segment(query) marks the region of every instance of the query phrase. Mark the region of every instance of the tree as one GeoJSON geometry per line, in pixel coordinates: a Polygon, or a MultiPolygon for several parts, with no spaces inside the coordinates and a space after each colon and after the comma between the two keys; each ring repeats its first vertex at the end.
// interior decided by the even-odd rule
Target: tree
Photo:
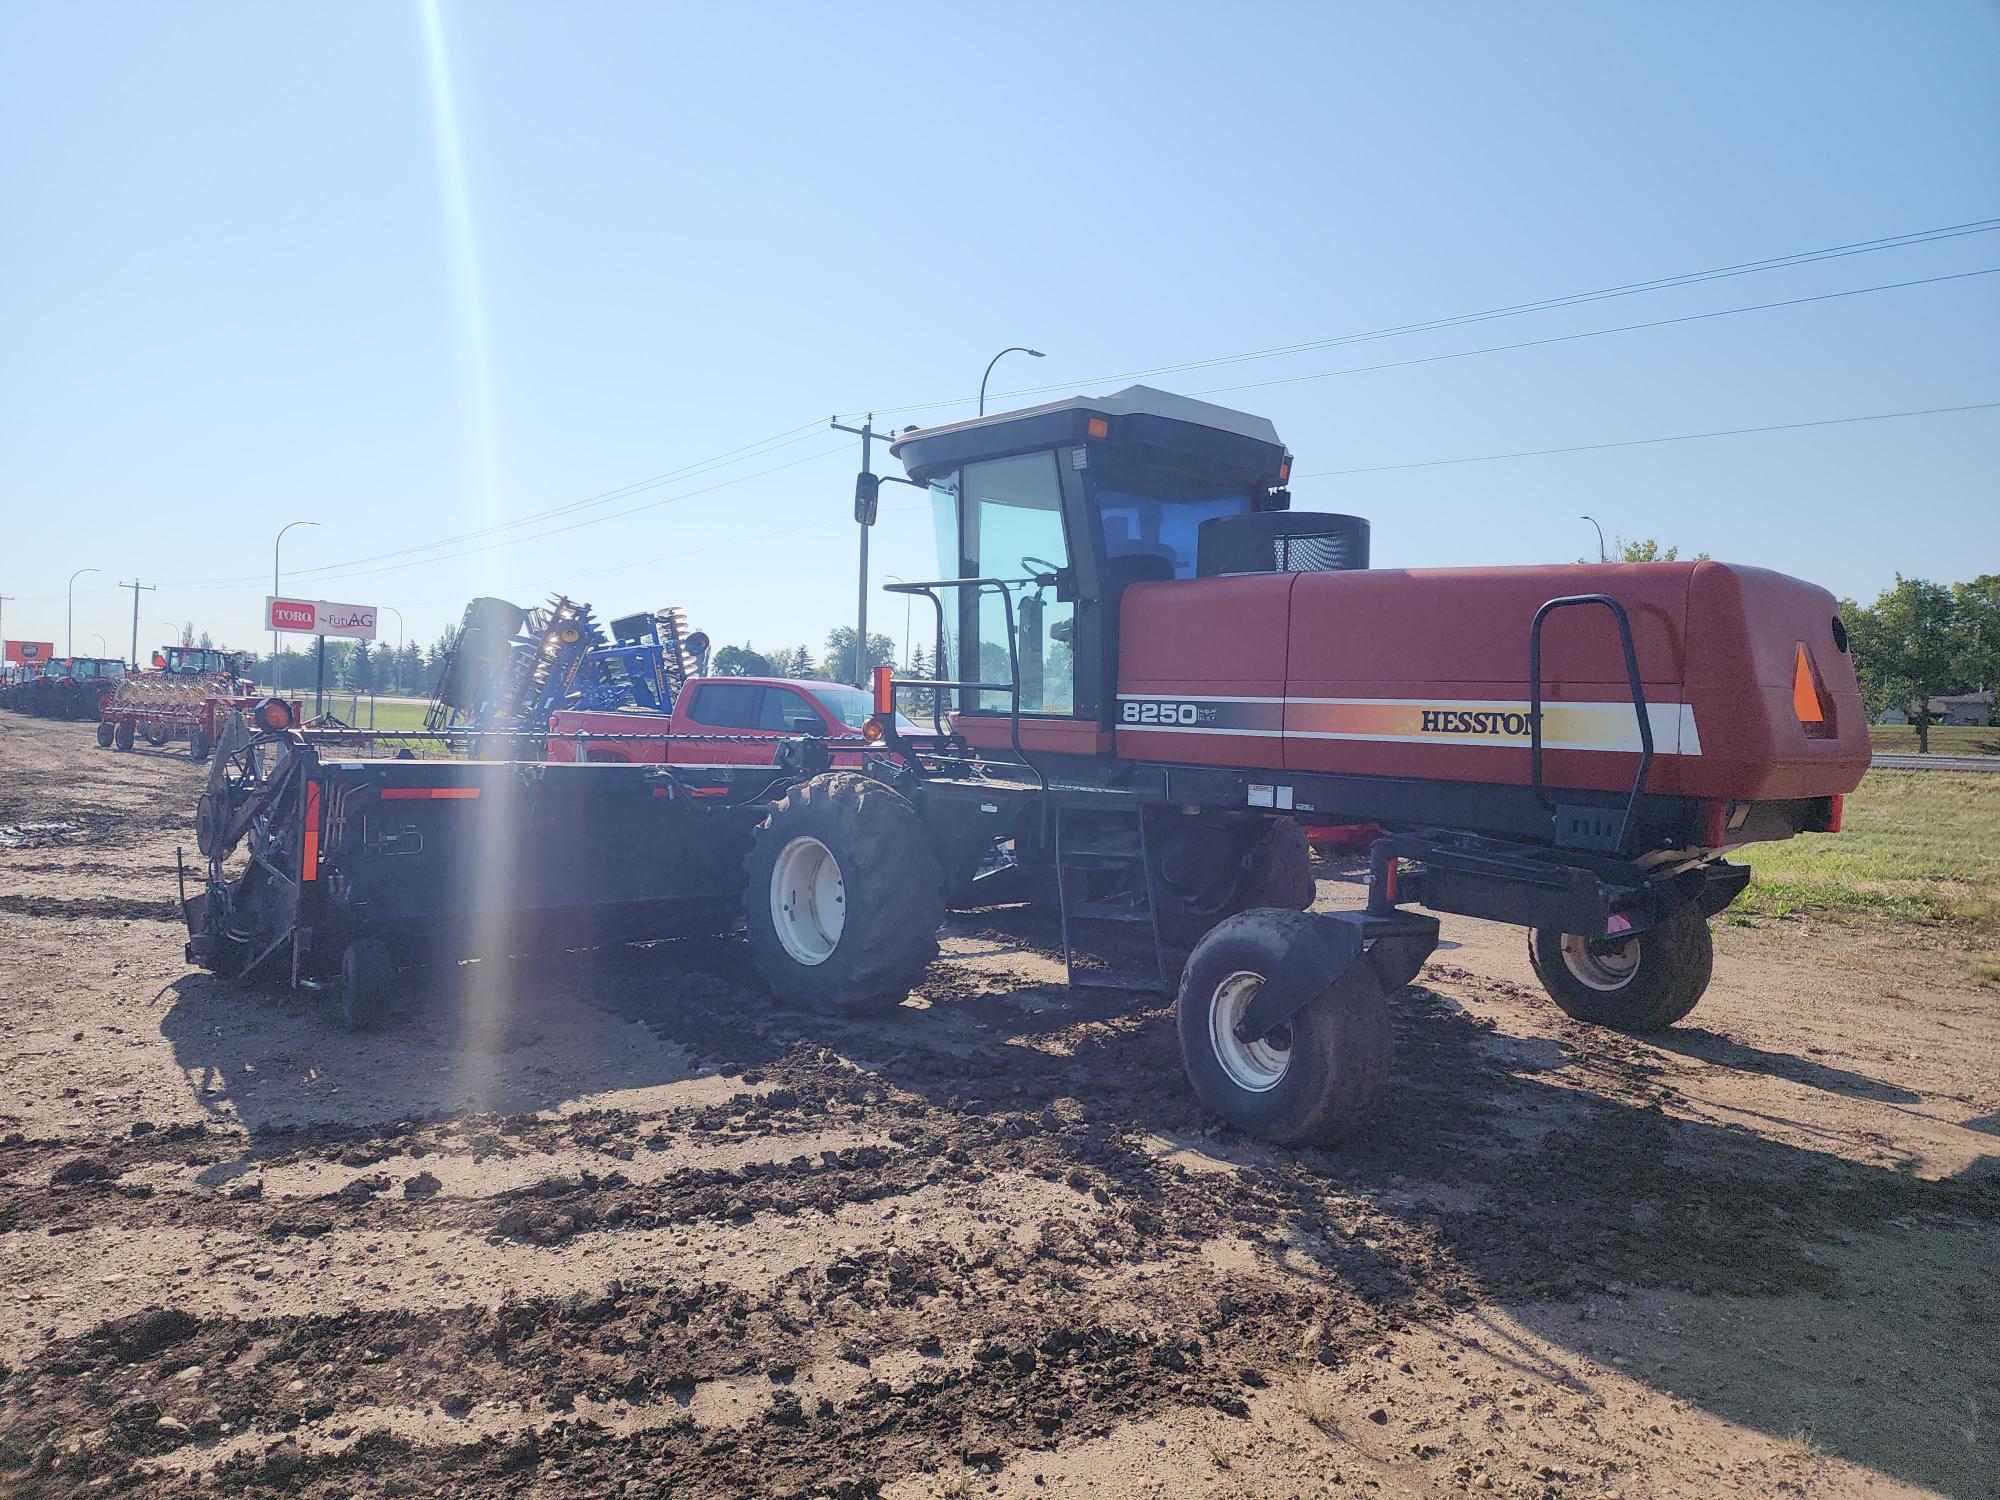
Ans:
{"type": "Polygon", "coordinates": [[[1928,731],[1934,719],[1929,707],[1931,698],[1964,690],[1968,651],[1958,603],[1951,589],[1925,580],[1905,579],[1899,574],[1894,587],[1882,593],[1873,605],[1865,609],[1843,604],[1843,619],[1849,631],[1851,650],[1866,703],[1877,713],[1891,707],[1904,708],[1917,732],[1920,753],[1928,753],[1928,731]]]}
{"type": "Polygon", "coordinates": [[[406,694],[415,693],[421,696],[429,696],[429,687],[425,672],[421,648],[413,641],[405,644],[397,656],[396,691],[406,694]]]}
{"type": "Polygon", "coordinates": [[[1993,688],[2000,680],[2000,575],[1986,574],[1965,583],[1953,584],[1952,589],[1961,637],[1962,658],[1958,676],[1978,688],[1993,688]]]}
{"type": "MultiPolygon", "coordinates": [[[[856,671],[856,632],[853,627],[841,626],[829,631],[823,648],[824,676],[831,681],[856,681],[866,673],[856,671]]],[[[868,659],[865,666],[894,665],[897,644],[891,636],[871,632],[868,639],[868,659]]]]}
{"type": "Polygon", "coordinates": [[[714,653],[709,667],[713,675],[729,677],[766,677],[780,674],[774,671],[771,660],[762,654],[751,649],[746,642],[745,646],[724,645],[714,653]]]}
{"type": "MultiPolygon", "coordinates": [[[[1607,550],[1607,560],[1629,563],[1672,562],[1679,560],[1679,550],[1677,546],[1662,547],[1655,538],[1632,540],[1617,534],[1607,550]]],[[[1694,555],[1693,561],[1710,561],[1710,553],[1702,552],[1694,555]]],[[[1578,563],[1586,563],[1594,560],[1579,557],[1578,563]]]]}
{"type": "Polygon", "coordinates": [[[374,688],[375,664],[367,642],[363,640],[356,642],[349,670],[350,683],[357,692],[370,692],[374,688]]]}

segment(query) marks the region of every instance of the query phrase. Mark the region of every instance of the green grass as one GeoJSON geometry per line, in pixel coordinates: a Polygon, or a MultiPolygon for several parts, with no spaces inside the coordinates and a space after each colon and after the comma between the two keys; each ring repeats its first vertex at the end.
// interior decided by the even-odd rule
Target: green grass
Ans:
{"type": "MultiPolygon", "coordinates": [[[[1780,842],[1752,845],[1737,854],[1752,867],[1752,880],[1737,909],[1767,915],[1885,916],[1915,922],[1953,925],[1975,933],[2000,929],[2000,776],[1983,773],[1871,771],[1846,802],[1843,832],[1807,835],[1780,842]]],[[[2000,956],[1985,965],[2000,982],[2000,956]]]]}
{"type": "MultiPolygon", "coordinates": [[[[1930,754],[2000,754],[2000,729],[1960,726],[1933,726],[1929,733],[1930,754]]],[[[1872,751],[1892,753],[1917,753],[1918,747],[1917,733],[1911,725],[1870,725],[1867,730],[1872,751]]]]}

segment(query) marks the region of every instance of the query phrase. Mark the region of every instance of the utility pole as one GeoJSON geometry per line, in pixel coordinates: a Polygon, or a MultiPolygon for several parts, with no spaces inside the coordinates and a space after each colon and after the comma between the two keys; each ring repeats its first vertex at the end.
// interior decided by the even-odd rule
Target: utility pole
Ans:
{"type": "Polygon", "coordinates": [[[857,627],[853,682],[860,687],[868,686],[866,666],[868,620],[868,563],[870,531],[877,517],[880,480],[872,473],[871,448],[874,434],[871,411],[860,428],[846,426],[830,418],[831,429],[861,436],[862,442],[861,470],[855,479],[854,512],[859,532],[859,559],[857,627]]]}
{"type": "Polygon", "coordinates": [[[135,580],[130,583],[121,582],[119,586],[131,589],[133,593],[132,622],[132,642],[129,663],[130,670],[136,672],[140,669],[137,653],[137,643],[139,620],[139,595],[141,591],[157,591],[157,586],[142,585],[135,576],[135,580]]]}

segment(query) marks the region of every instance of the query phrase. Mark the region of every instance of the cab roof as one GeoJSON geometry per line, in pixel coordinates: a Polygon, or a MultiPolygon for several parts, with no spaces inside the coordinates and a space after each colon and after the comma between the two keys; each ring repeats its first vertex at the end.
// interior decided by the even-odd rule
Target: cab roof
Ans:
{"type": "Polygon", "coordinates": [[[1085,395],[928,428],[910,429],[892,439],[891,451],[918,482],[967,462],[1096,441],[1168,451],[1231,464],[1271,484],[1282,484],[1288,455],[1274,425],[1268,419],[1144,385],[1135,385],[1102,397],[1085,395]]]}

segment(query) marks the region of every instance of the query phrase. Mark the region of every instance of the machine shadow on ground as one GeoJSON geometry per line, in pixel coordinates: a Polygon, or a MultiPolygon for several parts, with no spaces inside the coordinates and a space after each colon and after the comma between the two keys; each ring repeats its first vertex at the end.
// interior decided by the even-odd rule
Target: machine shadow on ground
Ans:
{"type": "MultiPolygon", "coordinates": [[[[251,1132],[251,1152],[283,1150],[300,1125],[348,1127],[474,1108],[501,1113],[554,1109],[591,1094],[793,1066],[862,1070],[922,1104],[946,1134],[1034,1118],[1037,1171],[1085,1163],[1132,1203],[1177,1201],[1181,1222],[1247,1240],[1269,1276],[1337,1298],[1357,1296],[1391,1319],[1497,1301],[1536,1332],[1595,1360],[1607,1325],[1653,1340],[1676,1397],[1780,1439],[1805,1433],[1825,1452],[1947,1493],[1972,1494],[2000,1461],[1984,1412],[2000,1407],[1989,1349],[2000,1310],[1989,1269],[2000,1255],[2000,1174],[1978,1168],[1937,1182],[1676,1115],[1658,1050],[1853,1098],[1906,1102],[1917,1096],[1838,1067],[1743,1045],[1697,1026],[1647,1043],[1559,1023],[1555,1038],[1509,1038],[1441,992],[1414,985],[1395,997],[1397,1051],[1390,1105],[1381,1123],[1337,1149],[1281,1150],[1216,1127],[1184,1086],[1171,1012],[1158,1001],[1025,983],[946,960],[934,966],[923,1000],[881,1018],[837,1019],[776,1007],[761,992],[742,942],[716,938],[513,961],[479,1001],[465,965],[421,980],[409,1012],[380,1034],[345,1034],[326,1000],[192,975],[181,981],[161,1027],[205,1109],[232,1116],[251,1132]],[[1343,1208],[1361,1199],[1402,1227],[1389,1235],[1356,1235],[1343,1208]],[[1598,1301],[1613,1311],[1581,1322],[1576,1310],[1598,1301]]],[[[994,910],[963,920],[967,937],[1048,962],[1052,925],[1031,914],[994,910]]]]}

